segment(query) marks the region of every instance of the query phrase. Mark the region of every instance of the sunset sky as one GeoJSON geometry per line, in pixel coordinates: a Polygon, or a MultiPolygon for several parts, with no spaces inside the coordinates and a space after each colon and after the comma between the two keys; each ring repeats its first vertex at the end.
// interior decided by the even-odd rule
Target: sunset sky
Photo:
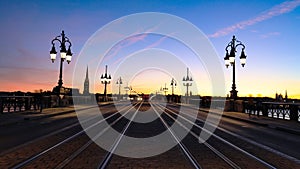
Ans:
{"type": "MultiPolygon", "coordinates": [[[[300,0],[288,1],[276,0],[268,1],[254,0],[250,1],[242,0],[218,1],[220,0],[202,1],[197,0],[193,1],[178,0],[162,1],[136,0],[130,1],[110,1],[106,0],[98,1],[41,1],[1,0],[0,5],[1,38],[0,47],[1,54],[0,61],[0,91],[18,91],[51,90],[58,82],[59,61],[51,63],[49,52],[51,48],[51,40],[63,30],[72,42],[73,61],[69,64],[64,63],[63,81],[65,87],[72,87],[74,69],[79,55],[88,40],[103,26],[121,17],[135,13],[148,12],[157,12],[171,14],[184,19],[197,27],[208,37],[215,49],[220,59],[225,78],[225,89],[227,94],[231,89],[232,79],[232,67],[226,68],[224,64],[225,48],[234,35],[246,45],[247,64],[242,68],[238,58],[236,68],[237,89],[239,96],[267,96],[274,97],[275,92],[284,94],[286,89],[289,96],[295,98],[300,98],[300,0]]],[[[209,78],[203,65],[193,65],[193,61],[189,59],[189,52],[177,42],[163,36],[145,34],[133,37],[120,42],[123,48],[118,50],[118,44],[100,65],[95,66],[97,74],[90,73],[91,92],[103,92],[103,86],[100,82],[100,77],[104,70],[104,64],[109,65],[109,72],[112,74],[117,71],[119,60],[137,51],[145,48],[158,48],[169,51],[177,55],[189,65],[199,67],[197,71],[191,72],[199,90],[192,92],[210,96],[210,87],[209,78]]],[[[157,69],[152,70],[143,70],[134,77],[123,77],[124,85],[128,83],[139,92],[154,92],[162,87],[166,82],[170,94],[171,90],[170,81],[173,76],[157,69]]],[[[75,75],[82,81],[82,85],[74,86],[82,91],[86,67],[84,63],[81,74],[75,75]]],[[[178,77],[186,76],[186,67],[178,67],[178,77]]],[[[112,87],[113,93],[117,93],[113,87],[117,87],[115,80],[119,77],[113,77],[112,87]]],[[[93,60],[87,58],[87,62],[93,72],[93,60]]],[[[180,93],[184,92],[177,88],[175,92],[180,93]]],[[[173,60],[165,60],[166,64],[173,60]]],[[[182,85],[182,81],[177,81],[178,84],[182,85]]],[[[236,56],[240,55],[239,49],[236,56]]],[[[59,50],[57,45],[55,50],[59,50]]]]}

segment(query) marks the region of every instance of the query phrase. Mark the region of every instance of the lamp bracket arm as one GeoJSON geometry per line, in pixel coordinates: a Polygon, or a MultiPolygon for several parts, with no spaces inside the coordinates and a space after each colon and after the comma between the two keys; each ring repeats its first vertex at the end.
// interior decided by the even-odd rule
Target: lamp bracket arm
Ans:
{"type": "Polygon", "coordinates": [[[65,36],[66,41],[65,39],[65,42],[69,43],[69,47],[73,46],[72,45],[72,44],[67,36],[66,38],[65,36]]]}
{"type": "Polygon", "coordinates": [[[235,45],[237,46],[235,47],[242,46],[242,50],[246,49],[245,48],[245,45],[243,44],[239,41],[239,44],[235,45]]]}
{"type": "Polygon", "coordinates": [[[228,52],[228,48],[232,46],[230,45],[229,45],[225,48],[226,52],[228,52]]]}
{"type": "Polygon", "coordinates": [[[57,38],[60,36],[56,36],[58,37],[55,37],[51,42],[53,46],[55,41],[59,41],[61,45],[62,43],[63,42],[59,39],[57,38]]]}

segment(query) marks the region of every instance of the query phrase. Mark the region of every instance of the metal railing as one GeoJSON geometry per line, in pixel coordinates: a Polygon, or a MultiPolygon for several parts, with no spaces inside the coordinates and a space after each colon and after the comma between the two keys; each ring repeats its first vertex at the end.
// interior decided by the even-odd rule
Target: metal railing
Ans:
{"type": "Polygon", "coordinates": [[[255,102],[252,104],[250,104],[246,101],[245,100],[244,107],[244,112],[248,114],[249,113],[256,115],[261,115],[266,117],[279,119],[296,121],[300,122],[300,104],[298,103],[275,102],[255,102]]]}
{"type": "Polygon", "coordinates": [[[0,96],[0,113],[6,113],[19,112],[23,111],[34,110],[34,111],[39,110],[41,111],[43,107],[48,107],[48,106],[45,99],[41,97],[35,96],[0,96]]]}

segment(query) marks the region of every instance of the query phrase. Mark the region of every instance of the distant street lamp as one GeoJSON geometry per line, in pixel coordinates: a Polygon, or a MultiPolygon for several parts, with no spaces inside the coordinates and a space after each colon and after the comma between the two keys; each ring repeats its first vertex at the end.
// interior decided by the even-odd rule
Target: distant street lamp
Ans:
{"type": "Polygon", "coordinates": [[[237,93],[235,81],[235,53],[237,52],[236,49],[239,45],[240,47],[241,45],[242,49],[240,57],[240,62],[243,68],[246,62],[246,56],[244,52],[245,46],[241,41],[236,40],[235,36],[233,36],[232,40],[231,40],[225,49],[226,51],[226,56],[224,57],[226,69],[230,64],[233,68],[233,79],[232,90],[230,92],[230,98],[236,100],[237,98],[237,93]],[[228,54],[228,48],[230,48],[230,54],[228,54]],[[237,41],[237,45],[236,43],[237,41]]]}
{"type": "MultiPolygon", "coordinates": [[[[65,59],[69,65],[70,61],[71,62],[72,55],[71,48],[72,45],[68,37],[65,36],[64,31],[62,31],[61,35],[57,36],[53,39],[51,43],[52,43],[52,48],[50,52],[50,58],[53,64],[56,59],[56,55],[57,53],[55,47],[55,43],[53,42],[59,42],[60,46],[60,57],[61,55],[60,64],[60,71],[59,75],[58,86],[54,88],[54,92],[60,96],[60,93],[61,95],[63,91],[62,90],[61,92],[63,83],[62,79],[62,75],[63,63],[65,59]],[[66,50],[66,43],[68,43],[68,50],[66,50]]],[[[59,101],[59,106],[60,104],[60,100],[59,101]]],[[[58,98],[60,99],[60,97],[58,98]]]]}
{"type": "Polygon", "coordinates": [[[172,95],[174,95],[174,86],[177,86],[177,84],[174,78],[172,78],[170,86],[171,84],[172,88],[172,95]]]}
{"type": "Polygon", "coordinates": [[[119,85],[119,99],[121,99],[121,86],[123,83],[121,77],[119,77],[116,83],[117,84],[119,85]]]}
{"type": "Polygon", "coordinates": [[[124,88],[126,92],[126,99],[127,101],[129,97],[128,96],[128,91],[131,91],[131,87],[128,86],[128,82],[127,84],[124,88]]]}
{"type": "Polygon", "coordinates": [[[107,84],[110,84],[111,80],[111,76],[107,74],[107,66],[106,64],[105,70],[105,74],[102,74],[101,77],[101,83],[104,84],[104,92],[105,100],[103,101],[107,101],[107,84]]]}
{"type": "Polygon", "coordinates": [[[170,86],[171,84],[172,88],[172,92],[171,101],[173,102],[175,100],[174,97],[174,85],[176,88],[177,84],[174,78],[172,78],[170,86]]]}
{"type": "Polygon", "coordinates": [[[166,88],[166,84],[165,82],[165,87],[161,89],[164,91],[166,97],[166,94],[168,90],[167,86],[166,88]]]}
{"type": "Polygon", "coordinates": [[[187,90],[186,92],[186,96],[189,96],[189,87],[192,86],[192,81],[193,81],[192,77],[189,76],[189,68],[187,68],[187,76],[185,77],[183,77],[183,85],[186,86],[187,90]]]}

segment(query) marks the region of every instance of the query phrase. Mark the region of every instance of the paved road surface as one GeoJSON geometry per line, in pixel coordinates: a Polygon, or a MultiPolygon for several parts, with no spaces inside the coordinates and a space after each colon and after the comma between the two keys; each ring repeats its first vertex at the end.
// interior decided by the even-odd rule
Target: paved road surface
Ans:
{"type": "MultiPolygon", "coordinates": [[[[239,151],[216,137],[211,137],[206,143],[209,145],[199,144],[197,137],[202,130],[203,123],[200,119],[205,120],[207,113],[200,111],[198,115],[199,119],[191,130],[193,134],[189,134],[181,142],[188,152],[187,155],[179,144],[168,151],[157,156],[140,159],[129,158],[112,155],[108,161],[108,168],[196,168],[191,159],[188,156],[189,152],[194,161],[204,168],[214,168],[219,167],[226,168],[236,166],[243,168],[262,168],[267,166],[252,157],[239,151]],[[213,147],[216,151],[213,152],[209,146],[213,147]]],[[[1,137],[0,144],[1,151],[0,168],[7,167],[11,167],[37,153],[42,151],[66,139],[82,130],[80,126],[75,113],[69,113],[64,115],[36,120],[28,120],[16,124],[0,126],[0,133],[1,137]],[[27,146],[17,146],[25,143],[27,146]],[[59,131],[69,126],[63,131],[59,131]]],[[[219,127],[216,131],[215,134],[232,144],[239,147],[269,164],[279,167],[292,168],[299,167],[300,152],[296,150],[300,146],[299,135],[279,131],[269,127],[265,127],[233,119],[222,117],[219,127]]],[[[64,167],[72,167],[95,168],[99,167],[109,152],[100,148],[94,143],[84,134],[80,134],[77,139],[67,141],[61,144],[63,147],[58,150],[49,150],[52,155],[45,155],[28,166],[31,167],[47,167],[52,168],[57,166],[64,167]]],[[[174,118],[182,118],[176,112],[178,106],[169,104],[161,119],[157,119],[149,125],[137,123],[130,124],[126,135],[139,138],[152,136],[167,130],[161,120],[165,121],[167,126],[174,123],[174,118]]],[[[108,117],[112,116],[110,123],[121,132],[125,127],[128,121],[120,115],[113,115],[117,112],[113,105],[102,106],[103,113],[108,117]],[[114,124],[114,121],[120,117],[120,121],[114,124]]],[[[141,112],[151,109],[148,113],[155,113],[153,109],[159,109],[159,103],[155,106],[145,103],[140,106],[141,112]]],[[[85,113],[95,113],[98,108],[84,110],[85,113]]],[[[138,108],[129,111],[129,114],[134,114],[138,108]]],[[[185,112],[187,115],[182,117],[188,119],[189,112],[185,112]]],[[[97,119],[89,124],[98,123],[97,119]]]]}

